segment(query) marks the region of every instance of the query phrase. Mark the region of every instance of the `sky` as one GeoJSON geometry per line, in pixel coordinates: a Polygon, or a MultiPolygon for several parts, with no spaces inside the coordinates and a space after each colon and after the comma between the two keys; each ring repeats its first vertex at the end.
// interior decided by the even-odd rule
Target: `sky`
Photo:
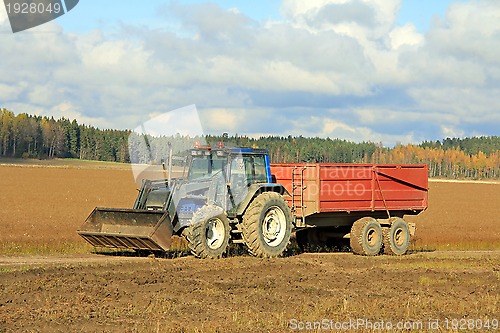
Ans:
{"type": "Polygon", "coordinates": [[[150,0],[141,2],[134,0],[81,0],[73,10],[51,22],[19,33],[12,34],[4,6],[0,6],[0,106],[15,112],[67,118],[102,128],[133,129],[167,112],[195,104],[205,134],[220,134],[225,132],[256,137],[263,135],[321,137],[377,142],[390,146],[399,143],[419,143],[425,140],[500,134],[500,2],[493,0],[452,1],[448,0],[264,0],[257,1],[230,0],[150,0]]]}

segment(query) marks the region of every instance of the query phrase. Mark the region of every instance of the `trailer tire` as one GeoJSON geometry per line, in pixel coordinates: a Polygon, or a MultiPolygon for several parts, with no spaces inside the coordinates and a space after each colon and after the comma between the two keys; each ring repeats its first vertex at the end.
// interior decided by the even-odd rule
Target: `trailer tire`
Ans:
{"type": "Polygon", "coordinates": [[[230,226],[229,221],[222,208],[214,205],[208,205],[202,207],[193,215],[191,225],[184,230],[183,234],[186,238],[192,254],[198,258],[204,258],[215,259],[223,257],[227,250],[230,237],[230,226]]]}
{"type": "Polygon", "coordinates": [[[269,258],[281,256],[288,245],[290,240],[292,226],[291,221],[291,214],[287,203],[281,195],[275,192],[264,192],[256,197],[250,204],[243,216],[242,223],[242,235],[250,253],[255,256],[269,258]]]}
{"type": "Polygon", "coordinates": [[[411,238],[409,227],[406,221],[399,217],[394,217],[389,220],[392,225],[388,228],[384,228],[383,233],[384,233],[383,238],[383,250],[384,254],[393,255],[403,255],[407,252],[410,242],[410,236],[411,238]]]}
{"type": "Polygon", "coordinates": [[[374,256],[379,254],[382,250],[383,238],[383,233],[381,225],[376,219],[369,217],[364,217],[354,222],[352,226],[350,234],[350,245],[353,253],[355,254],[367,256],[374,256]]]}

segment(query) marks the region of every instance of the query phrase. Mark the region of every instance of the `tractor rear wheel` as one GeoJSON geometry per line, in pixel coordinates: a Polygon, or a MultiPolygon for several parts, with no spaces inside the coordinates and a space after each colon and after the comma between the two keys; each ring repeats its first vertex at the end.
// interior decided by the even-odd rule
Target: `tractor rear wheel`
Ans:
{"type": "Polygon", "coordinates": [[[384,228],[383,234],[383,238],[384,254],[395,255],[403,255],[407,252],[410,242],[410,231],[408,225],[405,220],[399,217],[394,217],[389,220],[391,224],[390,228],[384,228]]]}
{"type": "Polygon", "coordinates": [[[242,236],[251,254],[255,256],[268,258],[281,256],[289,243],[292,227],[291,220],[291,214],[288,206],[285,200],[280,194],[273,192],[266,192],[257,196],[250,204],[243,216],[242,225],[242,236]]]}
{"type": "Polygon", "coordinates": [[[379,254],[382,248],[383,236],[382,227],[376,219],[369,217],[364,217],[356,221],[355,221],[351,229],[350,236],[350,245],[353,253],[355,254],[367,256],[374,256],[379,254]]]}
{"type": "Polygon", "coordinates": [[[229,221],[222,208],[214,205],[208,205],[199,209],[192,217],[192,223],[183,233],[188,241],[188,245],[193,255],[199,258],[208,258],[212,259],[221,258],[226,252],[230,237],[230,228],[229,221]]]}

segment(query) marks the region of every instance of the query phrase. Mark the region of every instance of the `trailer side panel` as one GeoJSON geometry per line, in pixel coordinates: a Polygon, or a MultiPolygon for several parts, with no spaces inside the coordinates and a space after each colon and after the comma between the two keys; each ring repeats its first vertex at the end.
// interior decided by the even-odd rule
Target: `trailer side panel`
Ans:
{"type": "Polygon", "coordinates": [[[271,169],[277,183],[282,183],[291,195],[288,200],[290,206],[297,217],[304,217],[320,213],[347,212],[368,212],[379,212],[404,211],[417,213],[427,208],[428,179],[426,165],[383,165],[361,164],[272,164],[271,169]]]}

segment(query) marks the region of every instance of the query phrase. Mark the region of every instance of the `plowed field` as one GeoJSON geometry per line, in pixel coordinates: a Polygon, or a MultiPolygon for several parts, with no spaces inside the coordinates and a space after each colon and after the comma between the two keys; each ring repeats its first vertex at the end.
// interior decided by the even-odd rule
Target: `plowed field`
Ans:
{"type": "Polygon", "coordinates": [[[403,326],[417,332],[498,331],[500,260],[500,184],[430,182],[430,209],[411,220],[417,223],[417,237],[412,254],[401,257],[361,257],[346,253],[307,253],[269,260],[240,256],[213,261],[183,257],[174,259],[130,257],[90,254],[92,248],[79,239],[75,231],[95,206],[131,207],[136,195],[136,183],[127,167],[98,167],[94,164],[75,164],[70,166],[44,167],[0,165],[0,332],[254,332],[327,331],[375,332],[388,331],[408,331],[398,328],[403,326]]]}

